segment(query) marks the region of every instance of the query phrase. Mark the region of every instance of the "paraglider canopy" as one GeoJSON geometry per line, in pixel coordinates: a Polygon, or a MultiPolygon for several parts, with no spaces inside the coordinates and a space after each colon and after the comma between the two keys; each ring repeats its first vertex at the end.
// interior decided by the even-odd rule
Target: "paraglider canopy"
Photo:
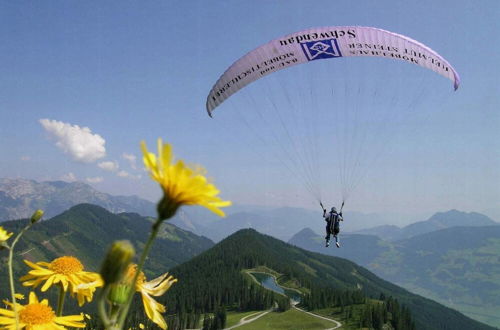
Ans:
{"type": "MultiPolygon", "coordinates": [[[[400,118],[410,118],[419,103],[446,89],[446,94],[450,94],[446,85],[437,82],[442,78],[428,71],[433,71],[450,80],[456,90],[460,83],[459,75],[446,59],[424,44],[402,35],[373,27],[347,26],[329,26],[309,29],[290,34],[271,41],[251,51],[236,61],[221,75],[207,96],[206,109],[210,117],[217,106],[230,99],[225,106],[234,110],[221,113],[227,119],[233,112],[263,146],[272,148],[272,155],[300,181],[309,192],[321,204],[323,187],[330,193],[338,188],[342,202],[347,200],[391,139],[400,118]],[[370,61],[356,60],[355,57],[371,57],[370,61]],[[336,167],[338,179],[332,177],[336,167]],[[427,79],[436,80],[436,84],[428,83],[427,79]],[[247,86],[261,78],[265,78],[251,86],[247,86]],[[337,61],[317,61],[343,58],[337,61]],[[230,97],[242,89],[238,96],[230,97]]],[[[421,110],[438,108],[438,103],[434,102],[421,110]]]]}
{"type": "Polygon", "coordinates": [[[211,116],[214,109],[232,95],[250,83],[273,72],[299,64],[324,59],[359,56],[380,57],[405,61],[434,71],[452,81],[456,90],[460,83],[459,75],[453,67],[441,56],[430,48],[419,42],[403,35],[372,27],[348,26],[332,26],[308,29],[278,38],[253,50],[232,64],[217,81],[211,90],[207,98],[206,107],[207,112],[211,116]]]}

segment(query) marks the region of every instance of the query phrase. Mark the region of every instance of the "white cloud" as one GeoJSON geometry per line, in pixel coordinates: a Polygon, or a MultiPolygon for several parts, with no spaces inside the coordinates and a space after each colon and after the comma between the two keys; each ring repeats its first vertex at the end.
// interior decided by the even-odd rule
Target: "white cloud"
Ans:
{"type": "Polygon", "coordinates": [[[143,176],[139,175],[134,175],[126,171],[122,170],[117,173],[117,176],[125,178],[133,179],[136,180],[141,178],[143,176]]]}
{"type": "Polygon", "coordinates": [[[101,177],[87,177],[86,180],[87,182],[92,183],[99,183],[103,181],[104,179],[101,177]]]}
{"type": "Polygon", "coordinates": [[[121,177],[129,177],[130,175],[129,173],[123,170],[120,171],[116,174],[121,177]]]}
{"type": "Polygon", "coordinates": [[[66,174],[65,174],[60,177],[60,180],[68,182],[72,182],[77,181],[77,179],[75,175],[71,172],[66,174]]]}
{"type": "Polygon", "coordinates": [[[122,158],[126,159],[129,163],[132,169],[136,170],[137,168],[136,161],[137,163],[137,157],[135,155],[126,153],[123,153],[122,156],[122,158]]]}
{"type": "Polygon", "coordinates": [[[72,157],[75,161],[87,163],[93,162],[105,156],[106,154],[105,145],[105,141],[99,134],[92,134],[92,131],[87,127],[81,127],[77,125],[73,125],[59,121],[46,119],[40,119],[39,121],[42,126],[56,141],[56,146],[72,157]]]}
{"type": "Polygon", "coordinates": [[[113,172],[117,170],[118,170],[119,166],[117,162],[115,161],[106,161],[98,163],[98,167],[107,171],[113,172]]]}
{"type": "Polygon", "coordinates": [[[26,156],[21,156],[21,160],[24,161],[30,161],[31,159],[31,157],[29,156],[24,155],[26,156]]]}

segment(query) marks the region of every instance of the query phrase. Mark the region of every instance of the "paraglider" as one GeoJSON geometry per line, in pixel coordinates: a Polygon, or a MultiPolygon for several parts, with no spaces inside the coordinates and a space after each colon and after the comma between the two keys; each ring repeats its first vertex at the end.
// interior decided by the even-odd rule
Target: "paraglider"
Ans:
{"type": "MultiPolygon", "coordinates": [[[[390,130],[383,126],[395,122],[404,110],[413,110],[428,84],[416,82],[416,77],[402,70],[378,73],[374,88],[366,87],[375,75],[371,75],[369,79],[357,70],[361,63],[347,58],[364,57],[375,58],[368,70],[376,68],[386,59],[397,60],[428,69],[450,80],[455,90],[460,86],[460,78],[457,72],[445,58],[427,46],[404,35],[372,27],[354,26],[331,26],[307,29],[278,38],[256,48],[234,62],[218,79],[207,96],[206,110],[211,118],[215,109],[240,90],[248,88],[252,91],[243,96],[249,98],[241,108],[242,117],[253,116],[242,120],[262,140],[269,139],[266,144],[276,146],[275,155],[304,185],[322,206],[321,183],[328,182],[328,189],[336,185],[341,191],[342,206],[362,178],[369,164],[373,164],[384,142],[383,138],[390,130]],[[331,163],[338,165],[339,179],[338,184],[333,185],[331,180],[321,179],[318,168],[325,166],[329,171],[335,166],[325,165],[326,161],[317,161],[325,154],[332,157],[331,163]],[[398,88],[384,88],[391,77],[406,79],[405,84],[397,84],[398,88]],[[321,59],[345,59],[336,61],[324,61],[337,64],[322,67],[307,63],[322,63],[321,59]],[[264,77],[261,89],[256,90],[246,86],[264,77]],[[307,64],[304,75],[300,75],[294,67],[300,64],[307,64]],[[273,84],[272,79],[277,71],[286,71],[292,74],[277,73],[278,84],[273,84]],[[332,152],[323,153],[322,141],[332,152]],[[324,128],[318,129],[317,124],[325,124],[324,128]],[[314,82],[320,74],[326,76],[314,82]],[[334,84],[340,80],[340,87],[334,84]],[[271,126],[266,132],[266,124],[271,126]]],[[[339,247],[335,226],[343,218],[340,211],[327,229],[327,246],[332,233],[339,247]]],[[[329,214],[322,205],[325,220],[329,221],[329,214]]]]}
{"type": "Polygon", "coordinates": [[[338,214],[336,207],[332,207],[329,213],[326,212],[328,211],[324,208],[322,203],[319,203],[323,209],[323,217],[327,223],[326,228],[325,246],[329,248],[330,235],[334,236],[337,248],[340,248],[340,243],[338,237],[340,230],[340,221],[344,221],[342,213],[342,209],[344,205],[344,202],[338,214]]]}

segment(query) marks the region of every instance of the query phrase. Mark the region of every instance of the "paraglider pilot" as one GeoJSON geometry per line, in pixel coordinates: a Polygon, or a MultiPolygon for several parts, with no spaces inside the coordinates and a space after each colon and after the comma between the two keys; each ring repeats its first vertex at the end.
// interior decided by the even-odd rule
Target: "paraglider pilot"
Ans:
{"type": "Polygon", "coordinates": [[[327,210],[321,205],[323,208],[323,216],[326,222],[327,222],[326,227],[326,247],[329,247],[330,235],[333,234],[336,242],[336,246],[340,249],[340,244],[338,240],[338,234],[340,230],[340,221],[343,221],[342,212],[338,213],[335,207],[330,208],[332,209],[327,214],[327,210]]]}

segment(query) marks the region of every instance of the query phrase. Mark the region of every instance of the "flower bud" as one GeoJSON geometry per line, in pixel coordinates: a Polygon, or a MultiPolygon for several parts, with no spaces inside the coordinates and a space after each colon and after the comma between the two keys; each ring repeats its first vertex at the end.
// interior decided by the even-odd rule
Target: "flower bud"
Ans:
{"type": "Polygon", "coordinates": [[[128,298],[129,293],[131,288],[129,285],[123,284],[112,284],[107,298],[112,304],[121,305],[126,303],[128,298]]]}
{"type": "Polygon", "coordinates": [[[106,285],[119,282],[122,278],[131,261],[135,254],[135,251],[133,246],[130,242],[126,240],[120,241],[115,241],[109,249],[104,260],[102,264],[100,273],[103,280],[106,285]]]}
{"type": "Polygon", "coordinates": [[[31,221],[32,225],[33,224],[37,222],[41,219],[44,214],[44,211],[40,209],[39,209],[35,211],[31,217],[30,221],[31,221]]]}

